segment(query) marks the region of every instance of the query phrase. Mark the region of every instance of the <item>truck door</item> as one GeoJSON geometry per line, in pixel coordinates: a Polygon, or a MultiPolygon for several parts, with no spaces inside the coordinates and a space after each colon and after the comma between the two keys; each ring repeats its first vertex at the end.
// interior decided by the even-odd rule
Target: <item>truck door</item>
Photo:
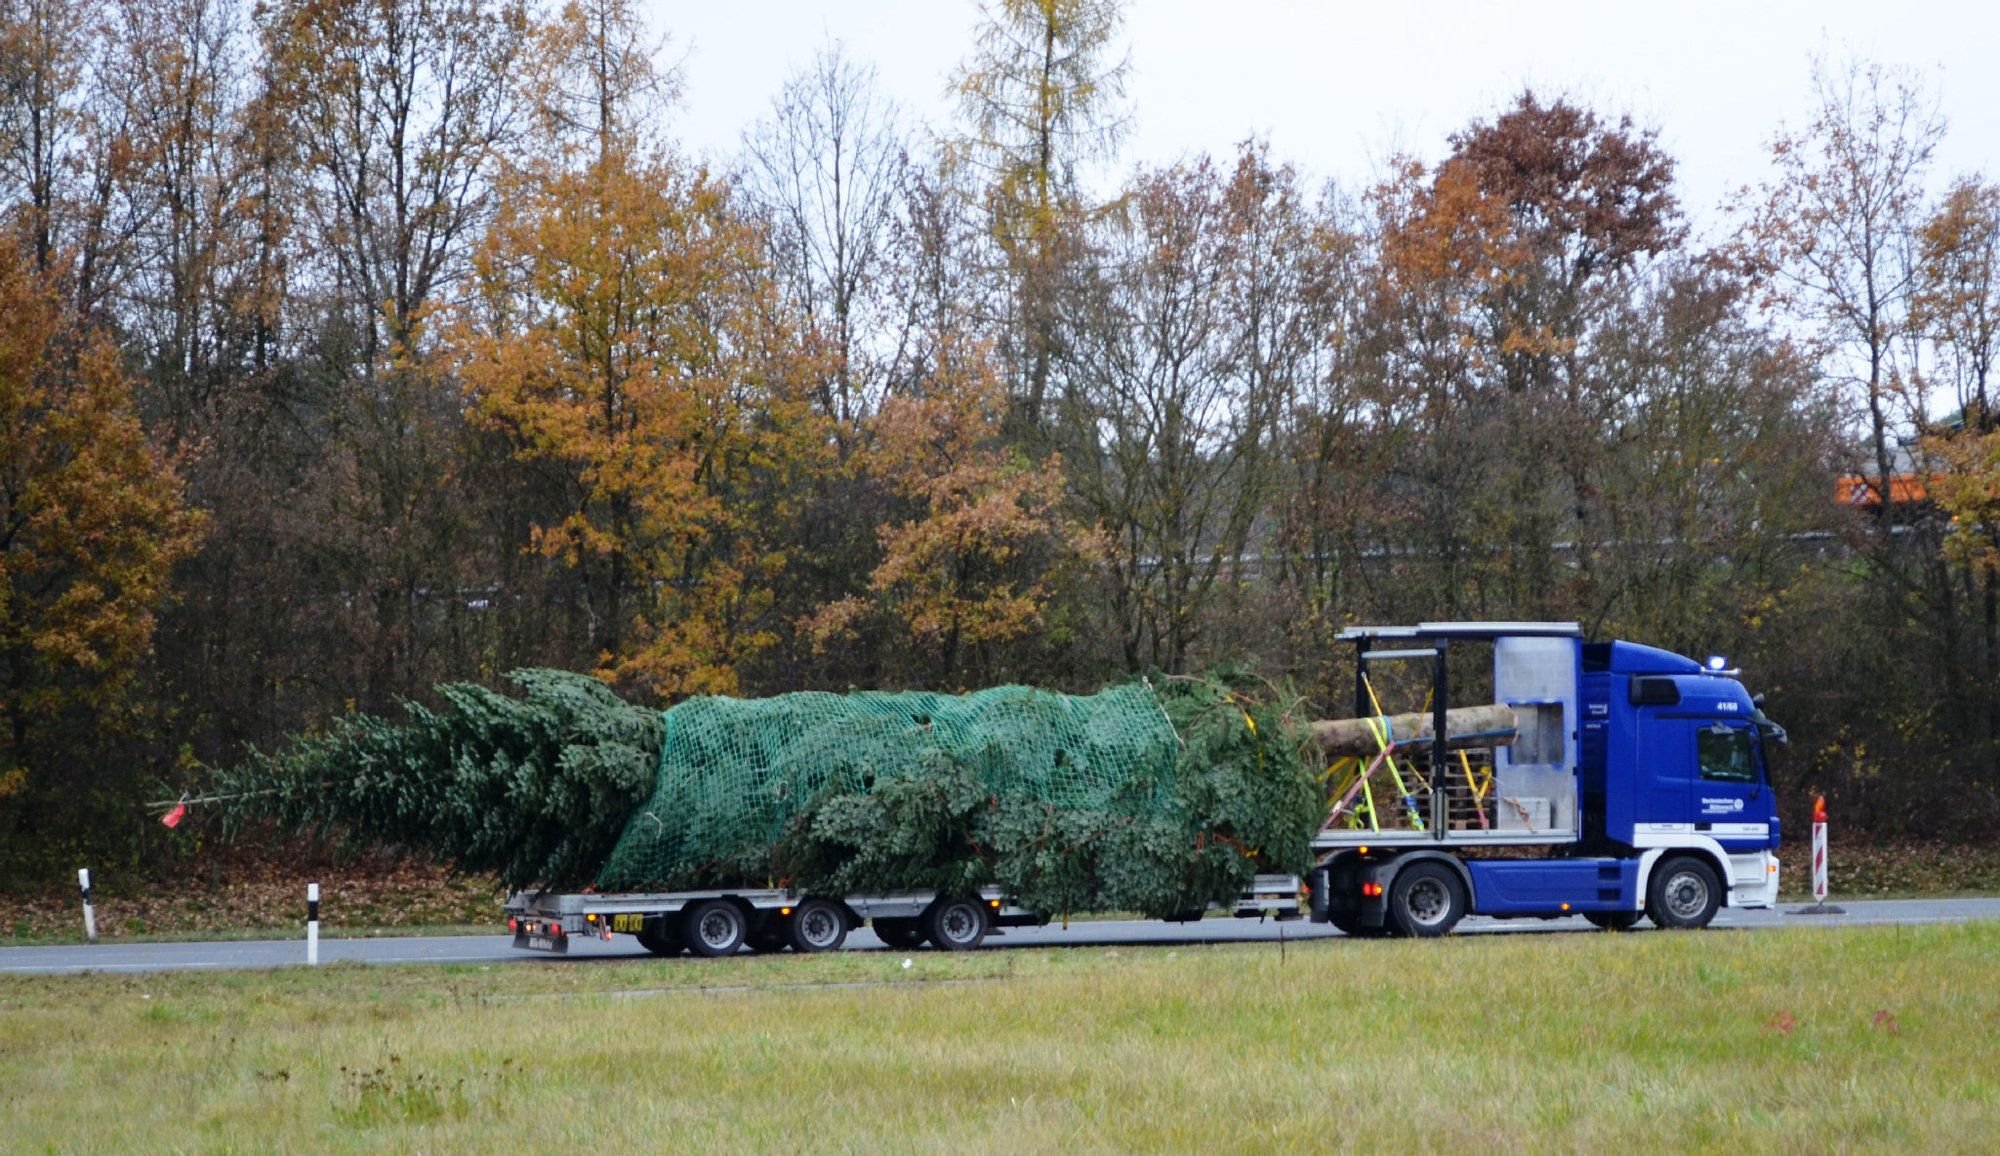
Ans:
{"type": "Polygon", "coordinates": [[[1765,848],[1769,834],[1771,799],[1762,764],[1760,744],[1751,724],[1720,720],[1694,722],[1696,831],[1717,839],[1727,850],[1743,852],[1765,848]]]}

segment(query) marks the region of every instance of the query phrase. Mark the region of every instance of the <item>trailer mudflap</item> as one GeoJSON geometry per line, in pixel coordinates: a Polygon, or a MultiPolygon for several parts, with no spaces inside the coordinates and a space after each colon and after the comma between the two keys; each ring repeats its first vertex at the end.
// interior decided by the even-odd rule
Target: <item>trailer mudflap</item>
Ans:
{"type": "Polygon", "coordinates": [[[514,936],[513,947],[517,949],[560,954],[568,954],[568,937],[519,932],[514,936]]]}

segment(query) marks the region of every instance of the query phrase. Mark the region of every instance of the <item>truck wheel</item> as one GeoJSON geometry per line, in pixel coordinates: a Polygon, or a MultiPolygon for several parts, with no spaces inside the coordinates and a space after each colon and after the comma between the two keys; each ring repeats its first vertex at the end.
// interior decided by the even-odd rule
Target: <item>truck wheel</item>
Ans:
{"type": "Polygon", "coordinates": [[[1614,912],[1584,912],[1585,919],[1595,927],[1605,930],[1622,932],[1632,929],[1638,922],[1642,914],[1637,911],[1618,911],[1614,912]]]}
{"type": "Polygon", "coordinates": [[[639,932],[635,933],[636,940],[650,953],[657,956],[669,957],[679,955],[682,950],[682,945],[662,920],[648,919],[639,932]]]}
{"type": "Polygon", "coordinates": [[[1651,879],[1645,912],[1655,925],[1664,929],[1698,929],[1706,926],[1713,918],[1720,904],[1721,894],[1719,881],[1713,869],[1700,859],[1683,856],[1665,859],[1656,866],[1651,879]]]}
{"type": "Polygon", "coordinates": [[[1391,889],[1389,900],[1389,919],[1399,933],[1414,937],[1438,937],[1449,933],[1465,914],[1466,900],[1463,886],[1455,872],[1441,863],[1423,862],[1411,866],[1399,873],[1391,889]]]}
{"type": "Polygon", "coordinates": [[[786,926],[787,939],[793,948],[800,953],[813,953],[836,950],[843,944],[848,930],[845,912],[832,902],[824,899],[808,899],[795,909],[786,926]]]}
{"type": "Polygon", "coordinates": [[[905,950],[916,948],[924,942],[925,933],[919,920],[908,918],[877,918],[872,921],[872,929],[877,937],[890,948],[905,950]]]}
{"type": "Polygon", "coordinates": [[[988,922],[985,904],[976,900],[946,898],[933,905],[925,920],[926,936],[938,949],[948,951],[966,951],[978,947],[987,934],[988,922]]]}
{"type": "Polygon", "coordinates": [[[733,954],[743,946],[746,935],[746,922],[742,910],[728,900],[716,899],[703,902],[688,910],[685,915],[682,936],[690,952],[698,956],[719,957],[733,954]]]}

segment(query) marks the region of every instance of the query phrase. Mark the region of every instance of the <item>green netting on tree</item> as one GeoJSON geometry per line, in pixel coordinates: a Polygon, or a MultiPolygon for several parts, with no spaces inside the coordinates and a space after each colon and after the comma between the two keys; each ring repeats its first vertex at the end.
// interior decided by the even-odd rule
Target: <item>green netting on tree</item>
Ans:
{"type": "Polygon", "coordinates": [[[922,692],[802,693],[757,700],[697,698],[668,710],[656,791],[634,815],[596,882],[605,889],[723,885],[786,879],[796,886],[832,893],[999,885],[1025,906],[1052,913],[1116,909],[1166,915],[1229,900],[1260,870],[1302,871],[1310,861],[1309,839],[1324,802],[1300,734],[1280,706],[1239,693],[1221,681],[1171,680],[1156,690],[1141,682],[1083,697],[1008,686],[956,697],[922,692]]]}

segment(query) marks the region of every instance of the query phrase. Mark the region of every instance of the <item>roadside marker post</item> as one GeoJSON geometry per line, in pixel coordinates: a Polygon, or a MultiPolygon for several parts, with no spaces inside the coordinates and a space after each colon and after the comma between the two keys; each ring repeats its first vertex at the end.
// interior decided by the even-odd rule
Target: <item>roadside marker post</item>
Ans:
{"type": "Polygon", "coordinates": [[[307,960],[309,967],[318,965],[319,915],[320,891],[318,882],[308,883],[307,898],[308,913],[307,932],[307,960]]]}
{"type": "Polygon", "coordinates": [[[1823,796],[1815,799],[1815,808],[1812,835],[1813,877],[1813,892],[1816,903],[1823,904],[1827,894],[1827,831],[1823,796]]]}
{"type": "Polygon", "coordinates": [[[90,872],[88,868],[82,868],[77,871],[82,902],[84,927],[87,941],[94,944],[97,940],[97,933],[95,923],[90,872]]]}
{"type": "Polygon", "coordinates": [[[1815,902],[1811,905],[1794,911],[1796,915],[1836,915],[1845,913],[1843,908],[1827,905],[1826,900],[1828,888],[1827,817],[1824,796],[1815,796],[1812,829],[1812,885],[1815,902]]]}

